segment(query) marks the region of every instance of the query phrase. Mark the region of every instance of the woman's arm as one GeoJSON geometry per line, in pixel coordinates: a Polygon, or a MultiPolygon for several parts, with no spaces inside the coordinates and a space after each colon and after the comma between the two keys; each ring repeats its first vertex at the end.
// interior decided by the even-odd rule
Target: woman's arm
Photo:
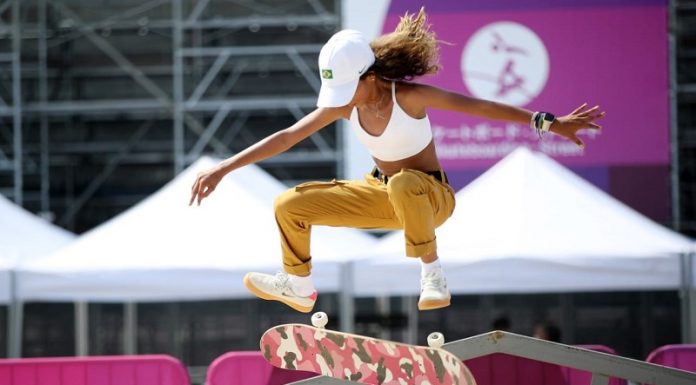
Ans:
{"type": "Polygon", "coordinates": [[[286,151],[304,139],[342,117],[343,113],[342,108],[318,108],[291,126],[270,135],[218,164],[217,166],[198,174],[197,178],[193,185],[189,206],[197,199],[197,204],[213,192],[216,186],[225,175],[234,170],[249,164],[255,163],[286,151]]]}
{"type": "MultiPolygon", "coordinates": [[[[486,100],[479,99],[427,85],[420,85],[414,89],[414,96],[426,107],[459,112],[489,119],[502,120],[530,124],[533,112],[526,109],[486,100]]],[[[580,147],[584,147],[583,142],[576,135],[578,130],[586,128],[595,129],[602,128],[594,122],[604,116],[606,112],[599,112],[599,105],[588,109],[585,103],[567,115],[557,117],[551,125],[550,131],[562,136],[574,142],[580,147]]]]}
{"type": "Polygon", "coordinates": [[[529,124],[533,113],[532,111],[492,101],[479,99],[427,85],[423,85],[416,88],[415,93],[420,100],[424,102],[427,107],[464,113],[470,115],[477,116],[489,119],[510,121],[529,124]]]}

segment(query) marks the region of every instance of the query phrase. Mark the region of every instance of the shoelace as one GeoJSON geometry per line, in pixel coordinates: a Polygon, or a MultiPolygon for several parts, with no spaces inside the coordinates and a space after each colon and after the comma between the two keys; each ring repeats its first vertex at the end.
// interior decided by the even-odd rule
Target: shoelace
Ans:
{"type": "Polygon", "coordinates": [[[436,272],[431,272],[422,277],[421,282],[421,288],[423,291],[426,287],[431,288],[438,290],[442,289],[446,287],[444,280],[441,274],[436,272]]]}
{"type": "Polygon", "coordinates": [[[274,289],[285,292],[287,291],[291,291],[291,288],[289,280],[289,276],[287,273],[283,272],[278,272],[275,276],[273,282],[274,289]]]}
{"type": "Polygon", "coordinates": [[[284,272],[277,272],[273,279],[273,286],[275,290],[281,292],[283,295],[301,297],[294,289],[291,282],[288,274],[284,272]]]}

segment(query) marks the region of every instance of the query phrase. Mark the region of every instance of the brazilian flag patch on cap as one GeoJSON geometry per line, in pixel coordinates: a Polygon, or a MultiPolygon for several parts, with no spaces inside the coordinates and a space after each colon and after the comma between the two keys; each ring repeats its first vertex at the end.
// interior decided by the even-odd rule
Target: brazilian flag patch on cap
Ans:
{"type": "Polygon", "coordinates": [[[324,79],[333,79],[333,74],[331,69],[322,69],[321,72],[321,77],[324,79]]]}

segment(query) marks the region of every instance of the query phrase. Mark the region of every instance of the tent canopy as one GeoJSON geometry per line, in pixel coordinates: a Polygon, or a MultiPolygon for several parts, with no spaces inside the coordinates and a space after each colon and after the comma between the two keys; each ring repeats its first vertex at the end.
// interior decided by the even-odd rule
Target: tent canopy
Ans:
{"type": "MultiPolygon", "coordinates": [[[[679,254],[693,251],[693,241],[653,222],[571,172],[547,156],[520,147],[456,194],[457,205],[453,216],[437,230],[438,252],[444,266],[449,286],[453,293],[567,292],[572,291],[674,289],[680,286],[679,254]]],[[[356,290],[359,295],[391,294],[396,295],[418,294],[419,264],[404,257],[403,232],[396,232],[383,238],[375,251],[379,258],[366,258],[356,264],[356,290]]]]}
{"type": "MultiPolygon", "coordinates": [[[[71,245],[45,258],[22,265],[18,277],[18,295],[25,300],[155,301],[168,300],[192,300],[243,297],[249,295],[241,282],[243,275],[250,271],[276,272],[282,269],[280,243],[272,208],[273,198],[286,187],[254,165],[244,167],[223,178],[216,191],[198,206],[188,206],[191,187],[197,173],[218,163],[210,158],[201,158],[164,187],[126,212],[86,233],[71,245]]],[[[371,235],[356,230],[314,227],[312,240],[313,276],[318,290],[338,291],[340,263],[354,251],[372,248],[376,241],[371,235]]]]}
{"type": "Polygon", "coordinates": [[[9,301],[10,293],[10,271],[22,260],[31,260],[48,254],[66,245],[75,239],[75,235],[27,211],[0,195],[0,303],[5,303],[9,301]]]}

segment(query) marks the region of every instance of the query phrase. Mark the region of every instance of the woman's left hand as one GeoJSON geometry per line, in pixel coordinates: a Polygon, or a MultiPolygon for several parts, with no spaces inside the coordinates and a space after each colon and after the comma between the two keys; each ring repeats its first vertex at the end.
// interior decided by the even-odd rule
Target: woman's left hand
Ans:
{"type": "Polygon", "coordinates": [[[600,130],[602,127],[594,122],[606,115],[604,111],[599,112],[599,105],[588,109],[587,107],[587,103],[585,103],[567,115],[559,117],[551,124],[550,131],[576,143],[579,147],[584,149],[584,144],[582,140],[577,137],[577,132],[582,129],[589,129],[600,130]]]}

